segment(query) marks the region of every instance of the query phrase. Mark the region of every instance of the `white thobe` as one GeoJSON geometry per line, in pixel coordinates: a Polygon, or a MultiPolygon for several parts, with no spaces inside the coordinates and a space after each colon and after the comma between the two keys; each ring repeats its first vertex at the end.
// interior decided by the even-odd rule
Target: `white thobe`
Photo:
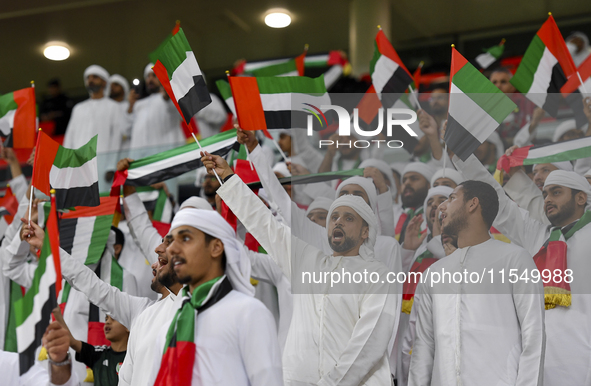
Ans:
{"type": "Polygon", "coordinates": [[[142,156],[159,152],[164,150],[163,146],[171,147],[172,145],[176,145],[184,143],[184,136],[182,132],[180,122],[181,118],[176,108],[171,100],[164,100],[163,96],[159,93],[155,93],[147,97],[136,102],[133,107],[133,112],[127,115],[127,123],[132,122],[131,127],[131,139],[130,146],[131,150],[151,147],[154,149],[144,149],[144,152],[140,152],[142,156]]]}
{"type": "Polygon", "coordinates": [[[142,252],[145,258],[151,265],[157,261],[157,255],[154,250],[162,243],[162,237],[154,227],[150,220],[144,205],[137,193],[124,197],[124,207],[127,224],[135,242],[142,252]]]}
{"type": "MultiPolygon", "coordinates": [[[[544,385],[549,386],[569,384],[576,385],[583,385],[591,382],[591,309],[591,292],[588,278],[591,274],[591,260],[588,255],[591,250],[591,224],[587,224],[566,241],[567,247],[567,268],[573,270],[573,280],[570,284],[572,296],[572,303],[570,307],[558,307],[545,311],[546,333],[546,353],[544,369],[544,385]]],[[[512,243],[522,246],[533,256],[538,252],[550,235],[551,227],[532,218],[526,213],[519,211],[516,204],[506,197],[503,190],[490,174],[482,172],[482,166],[473,155],[464,162],[454,157],[453,161],[465,178],[487,182],[496,189],[499,199],[499,211],[493,226],[510,239],[512,243]]]]}
{"type": "Polygon", "coordinates": [[[528,211],[531,218],[535,219],[547,225],[551,225],[545,214],[544,209],[544,199],[541,192],[535,184],[524,172],[520,170],[513,175],[503,187],[507,194],[522,208],[528,211]]]}
{"type": "Polygon", "coordinates": [[[119,386],[151,385],[150,378],[153,368],[153,361],[152,359],[159,349],[155,346],[154,342],[164,325],[168,326],[177,309],[180,307],[182,299],[171,292],[166,298],[160,300],[144,310],[140,315],[136,317],[131,327],[128,342],[126,356],[119,372],[119,386]]]}
{"type": "MultiPolygon", "coordinates": [[[[264,304],[252,297],[238,291],[233,290],[202,313],[197,314],[194,331],[196,351],[191,384],[195,386],[209,385],[230,386],[253,386],[282,385],[282,373],[279,346],[277,340],[274,318],[264,304]]],[[[153,370],[149,386],[156,378],[164,349],[167,333],[174,314],[172,314],[168,322],[162,326],[156,338],[156,354],[151,362],[153,370]]],[[[220,279],[211,289],[203,304],[205,304],[221,282],[220,279]]]]}
{"type": "Polygon", "coordinates": [[[116,102],[108,98],[103,98],[99,99],[89,99],[79,103],[74,106],[68,126],[65,134],[63,146],[69,148],[76,149],[84,145],[93,137],[98,134],[97,148],[97,153],[112,152],[118,152],[121,145],[122,131],[125,123],[121,106],[116,102]]]}
{"type": "MultiPolygon", "coordinates": [[[[320,293],[299,293],[294,295],[294,310],[283,358],[284,382],[288,385],[300,386],[307,385],[389,385],[391,381],[390,368],[388,362],[388,344],[393,334],[398,312],[397,296],[388,294],[382,283],[366,285],[363,294],[334,294],[324,285],[320,293]]],[[[360,256],[344,257],[327,255],[322,251],[292,236],[290,228],[277,222],[264,205],[238,177],[234,176],[225,182],[217,192],[250,232],[281,267],[286,277],[292,280],[292,264],[296,275],[306,272],[327,272],[344,270],[351,273],[367,271],[385,275],[388,269],[378,260],[366,260],[360,256]]],[[[294,283],[302,287],[303,283],[298,280],[294,283]]]]}
{"type": "Polygon", "coordinates": [[[525,271],[529,273],[536,268],[530,254],[520,247],[492,239],[476,245],[459,249],[432,265],[427,272],[448,272],[452,274],[459,272],[477,273],[484,276],[482,282],[472,283],[447,281],[443,284],[419,283],[417,290],[420,300],[417,310],[416,340],[413,348],[409,378],[409,386],[426,385],[542,385],[544,358],[544,300],[542,283],[519,281],[512,285],[506,275],[504,285],[498,272],[503,269],[507,272],[515,268],[519,274],[525,271]],[[495,272],[492,282],[489,273],[491,269],[495,272]]]}

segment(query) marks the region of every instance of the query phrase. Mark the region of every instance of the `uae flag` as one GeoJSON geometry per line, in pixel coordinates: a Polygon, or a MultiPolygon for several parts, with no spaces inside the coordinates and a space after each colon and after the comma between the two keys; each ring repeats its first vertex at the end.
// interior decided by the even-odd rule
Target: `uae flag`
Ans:
{"type": "Polygon", "coordinates": [[[0,200],[0,216],[4,216],[5,220],[8,224],[11,224],[16,213],[18,209],[18,201],[12,192],[11,188],[8,186],[6,190],[5,194],[0,200]]]}
{"type": "Polygon", "coordinates": [[[409,71],[405,67],[397,53],[385,35],[381,28],[376,37],[374,55],[370,63],[370,72],[374,88],[384,107],[387,108],[393,107],[394,104],[403,93],[405,93],[409,85],[413,82],[413,78],[409,71]]]}
{"type": "Polygon", "coordinates": [[[471,64],[452,46],[452,60],[450,74],[450,92],[447,128],[444,139],[449,148],[464,161],[492,134],[509,114],[517,107],[506,95],[495,86],[471,64]]]}
{"type": "Polygon", "coordinates": [[[97,136],[93,137],[89,142],[78,149],[72,149],[64,148],[40,130],[37,140],[32,179],[32,185],[47,195],[51,189],[56,189],[56,203],[57,209],[64,209],[77,206],[98,206],[100,202],[99,198],[96,148],[97,144],[97,136]]]}
{"type": "Polygon", "coordinates": [[[180,24],[181,24],[179,20],[177,20],[174,27],[171,32],[165,39],[163,42],[161,42],[157,49],[150,53],[149,56],[150,60],[152,63],[156,63],[158,59],[158,55],[160,50],[166,45],[171,38],[179,32],[180,28],[180,24]]]}
{"type": "Polygon", "coordinates": [[[511,156],[503,155],[497,162],[497,170],[495,174],[495,179],[502,181],[502,171],[509,172],[510,168],[525,165],[531,165],[575,160],[588,157],[591,152],[591,137],[585,137],[577,139],[543,145],[533,145],[515,149],[511,156]]]}
{"type": "MultiPolygon", "coordinates": [[[[58,224],[60,236],[60,247],[74,258],[86,258],[83,263],[87,265],[97,263],[100,259],[108,238],[115,209],[119,199],[118,197],[106,196],[108,197],[100,197],[100,205],[96,207],[76,207],[69,211],[60,214],[60,218],[58,224]]],[[[39,222],[42,223],[48,214],[49,210],[49,203],[43,203],[43,210],[38,211],[40,215],[39,222]]]]}
{"type": "MultiPolygon", "coordinates": [[[[538,31],[529,45],[515,74],[510,82],[533,103],[542,108],[552,116],[556,117],[562,98],[560,91],[570,77],[575,76],[576,69],[574,63],[562,36],[551,14],[547,20],[538,31]]],[[[580,109],[583,105],[579,99],[580,109]]]]}
{"type": "Polygon", "coordinates": [[[34,274],[32,285],[23,297],[15,303],[16,334],[19,357],[19,369],[21,375],[27,372],[35,363],[35,352],[41,344],[41,340],[51,318],[51,312],[57,305],[57,295],[60,291],[62,281],[59,256],[59,236],[57,226],[57,216],[55,208],[55,199],[52,195],[52,206],[47,223],[47,230],[37,267],[34,274]]]}
{"type": "Polygon", "coordinates": [[[221,79],[216,81],[216,85],[219,91],[227,106],[233,115],[237,116],[234,100],[231,89],[230,84],[225,80],[221,79]]]}
{"type": "Polygon", "coordinates": [[[32,149],[35,145],[36,123],[36,107],[34,87],[29,87],[24,89],[19,90],[0,96],[0,136],[5,139],[3,145],[7,147],[22,148],[32,149]]]}
{"type": "Polygon", "coordinates": [[[199,67],[194,54],[181,27],[176,35],[175,33],[158,52],[158,60],[154,66],[153,70],[171,99],[174,103],[187,125],[189,125],[192,117],[202,109],[211,103],[211,98],[205,83],[205,80],[199,67]]]}
{"type": "Polygon", "coordinates": [[[504,50],[504,46],[506,39],[503,38],[499,44],[491,47],[487,49],[483,49],[483,53],[478,55],[475,59],[476,63],[480,66],[481,69],[486,69],[498,60],[500,59],[503,54],[504,50]]]}
{"type": "Polygon", "coordinates": [[[279,76],[304,76],[304,63],[307,52],[307,48],[302,54],[293,59],[283,62],[276,63],[251,69],[248,73],[252,76],[258,77],[279,76]]]}
{"type": "Polygon", "coordinates": [[[581,94],[586,94],[591,93],[591,54],[584,62],[580,64],[579,68],[577,69],[578,73],[570,77],[566,84],[562,87],[561,91],[563,94],[569,94],[574,92],[578,89],[581,94]],[[579,74],[581,78],[579,80],[579,74]],[[580,83],[582,79],[583,83],[580,83]]]}
{"type": "MultiPolygon", "coordinates": [[[[334,180],[344,180],[353,176],[363,176],[364,172],[364,168],[353,169],[341,171],[319,173],[279,178],[279,182],[283,185],[289,185],[306,184],[324,182],[334,180]]],[[[262,188],[262,184],[259,181],[246,184],[252,189],[257,189],[262,188]]]]}
{"type": "Polygon", "coordinates": [[[224,156],[232,149],[239,150],[239,144],[237,141],[235,128],[201,140],[202,149],[194,142],[171,150],[163,152],[135,161],[130,164],[129,169],[124,172],[116,172],[115,178],[113,184],[114,188],[123,184],[133,186],[148,186],[180,175],[198,168],[202,166],[200,152],[205,151],[215,155],[224,156]]]}
{"type": "Polygon", "coordinates": [[[326,89],[323,76],[315,78],[301,77],[229,77],[230,83],[240,127],[246,130],[281,129],[298,128],[306,128],[308,112],[308,106],[320,109],[320,105],[329,105],[331,101],[326,89]]]}
{"type": "Polygon", "coordinates": [[[152,220],[163,223],[171,224],[173,213],[173,207],[169,198],[164,189],[155,189],[149,186],[145,186],[141,187],[137,187],[136,190],[147,211],[152,213],[152,220]]]}

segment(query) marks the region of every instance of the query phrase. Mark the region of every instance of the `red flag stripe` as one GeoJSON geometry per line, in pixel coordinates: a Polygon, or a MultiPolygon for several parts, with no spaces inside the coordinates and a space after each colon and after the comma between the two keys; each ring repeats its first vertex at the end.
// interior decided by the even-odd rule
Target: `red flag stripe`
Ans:
{"type": "Polygon", "coordinates": [[[37,139],[32,178],[32,185],[47,195],[50,195],[50,183],[49,179],[50,171],[52,167],[60,145],[46,134],[44,132],[40,131],[37,139]]]}

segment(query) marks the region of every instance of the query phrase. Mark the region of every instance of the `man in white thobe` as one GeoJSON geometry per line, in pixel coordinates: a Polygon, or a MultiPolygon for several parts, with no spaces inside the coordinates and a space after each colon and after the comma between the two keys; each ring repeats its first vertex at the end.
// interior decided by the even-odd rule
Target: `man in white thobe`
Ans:
{"type": "Polygon", "coordinates": [[[420,299],[417,310],[416,337],[412,353],[409,378],[409,386],[430,385],[542,385],[543,375],[545,336],[544,329],[544,301],[541,281],[521,280],[511,283],[506,276],[504,282],[500,271],[529,275],[536,267],[529,253],[517,246],[492,239],[489,230],[497,214],[499,205],[495,190],[485,183],[478,181],[465,181],[456,187],[447,200],[441,205],[443,233],[456,236],[458,249],[448,256],[432,264],[417,289],[420,299]],[[439,274],[445,279],[444,272],[451,277],[436,283],[430,280],[428,275],[439,274]],[[472,278],[474,273],[482,276],[481,280],[472,278]]]}
{"type": "Polygon", "coordinates": [[[573,273],[570,285],[572,303],[569,307],[557,306],[546,311],[545,320],[547,337],[544,370],[544,385],[549,386],[569,384],[576,385],[588,384],[591,377],[591,335],[589,328],[591,317],[591,294],[588,277],[591,273],[591,261],[588,257],[591,249],[591,224],[586,224],[567,239],[568,230],[576,226],[579,221],[590,216],[591,194],[590,186],[585,178],[574,172],[559,170],[552,171],[546,179],[544,186],[544,207],[550,226],[533,219],[528,212],[519,211],[517,205],[506,196],[501,186],[489,175],[482,172],[482,165],[470,157],[464,162],[454,157],[453,162],[466,178],[482,180],[495,188],[499,198],[499,213],[493,226],[509,238],[512,242],[525,248],[531,255],[535,255],[549,239],[552,230],[559,228],[566,238],[566,267],[573,273]]]}
{"type": "Polygon", "coordinates": [[[213,167],[226,182],[218,189],[218,193],[247,229],[276,261],[290,280],[294,289],[294,311],[283,357],[285,385],[388,385],[392,383],[388,358],[388,345],[393,333],[398,310],[396,306],[398,295],[389,294],[388,285],[379,282],[348,285],[337,284],[337,288],[330,288],[331,282],[315,285],[300,279],[302,273],[329,274],[333,272],[374,272],[384,279],[388,271],[385,265],[374,258],[373,249],[378,232],[378,221],[372,210],[362,198],[349,195],[338,198],[329,209],[328,236],[334,255],[327,255],[321,250],[292,236],[289,227],[276,221],[272,214],[241,180],[235,176],[222,158],[206,154],[201,160],[210,171],[213,167]]]}
{"type": "MultiPolygon", "coordinates": [[[[108,71],[97,65],[91,65],[84,71],[84,82],[91,98],[75,105],[65,134],[63,147],[76,149],[84,145],[98,133],[97,153],[118,152],[121,144],[122,130],[124,126],[123,113],[119,104],[105,95],[109,77],[108,71]]],[[[114,163],[110,159],[108,167],[113,167],[114,163]]]]}

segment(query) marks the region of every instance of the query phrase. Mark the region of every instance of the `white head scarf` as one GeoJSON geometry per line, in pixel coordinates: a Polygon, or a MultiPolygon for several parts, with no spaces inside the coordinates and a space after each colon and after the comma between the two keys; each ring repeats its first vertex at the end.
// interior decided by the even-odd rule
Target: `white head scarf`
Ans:
{"type": "Polygon", "coordinates": [[[585,177],[582,176],[575,172],[572,172],[560,170],[553,170],[548,176],[544,184],[544,188],[550,185],[558,185],[582,191],[587,195],[587,209],[591,204],[591,186],[585,177]]]}
{"type": "Polygon", "coordinates": [[[496,149],[496,158],[498,159],[503,156],[505,151],[503,143],[499,135],[495,130],[486,140],[486,141],[495,145],[496,149]]]}
{"type": "Polygon", "coordinates": [[[434,197],[435,196],[440,195],[446,197],[447,199],[452,192],[453,192],[453,188],[446,186],[440,185],[436,187],[429,189],[428,193],[425,199],[424,204],[423,206],[425,215],[428,215],[430,209],[427,208],[427,204],[430,198],[434,197]]]}
{"type": "Polygon", "coordinates": [[[394,198],[397,194],[396,186],[393,175],[392,176],[392,171],[389,165],[385,162],[381,160],[375,159],[367,159],[362,162],[359,166],[359,168],[373,167],[376,168],[385,175],[389,183],[390,190],[394,198]]]}
{"type": "Polygon", "coordinates": [[[455,182],[457,184],[459,184],[465,180],[462,174],[456,170],[454,169],[448,168],[444,168],[446,169],[441,168],[436,172],[434,174],[430,181],[431,187],[437,179],[441,178],[448,178],[455,182]],[[444,176],[445,173],[445,177],[444,176]]]}
{"type": "Polygon", "coordinates": [[[327,211],[329,211],[330,207],[334,201],[334,200],[324,197],[316,197],[318,198],[314,199],[306,211],[306,215],[307,215],[312,211],[316,209],[323,209],[327,211]]]}
{"type": "MultiPolygon", "coordinates": [[[[327,219],[329,219],[334,210],[339,207],[348,207],[352,209],[367,222],[369,229],[369,236],[360,247],[359,255],[365,259],[369,260],[374,258],[374,248],[379,232],[378,221],[377,217],[372,210],[361,197],[350,195],[345,195],[336,199],[329,208],[327,219]]],[[[328,225],[327,227],[327,234],[328,232],[328,225]]]]}
{"type": "Polygon", "coordinates": [[[130,88],[128,81],[122,76],[118,74],[114,74],[110,76],[109,81],[110,84],[116,83],[121,85],[124,91],[124,98],[126,99],[129,92],[130,88]]]}
{"type": "Polygon", "coordinates": [[[430,182],[435,172],[433,168],[426,164],[422,162],[412,162],[407,164],[401,176],[403,178],[405,174],[411,172],[415,172],[420,174],[426,178],[427,182],[430,182]]]}
{"type": "Polygon", "coordinates": [[[572,163],[569,161],[562,161],[558,162],[552,162],[551,164],[558,168],[559,170],[570,171],[574,171],[574,169],[572,163]]]}
{"type": "Polygon", "coordinates": [[[571,130],[573,130],[577,128],[575,119],[568,119],[561,123],[555,130],[552,140],[555,143],[559,141],[560,137],[561,137],[566,133],[571,130]]]}
{"type": "Polygon", "coordinates": [[[279,162],[274,165],[272,170],[273,170],[274,173],[279,173],[285,177],[291,177],[291,173],[290,173],[286,163],[284,162],[279,162]]]}
{"type": "Polygon", "coordinates": [[[205,210],[209,210],[213,211],[213,209],[211,205],[208,201],[200,197],[194,196],[192,196],[185,200],[180,206],[179,210],[181,210],[187,208],[192,208],[205,210]]]}
{"type": "Polygon", "coordinates": [[[99,77],[104,80],[108,83],[109,81],[109,74],[107,70],[102,67],[98,65],[91,65],[85,69],[83,77],[84,77],[84,83],[86,86],[87,82],[87,77],[90,75],[94,75],[99,77]]]}
{"type": "Polygon", "coordinates": [[[152,67],[154,67],[154,65],[153,63],[149,63],[145,66],[143,74],[144,75],[144,79],[148,79],[147,78],[150,73],[153,73],[152,67]]]}
{"type": "Polygon", "coordinates": [[[336,191],[335,199],[338,199],[341,191],[344,186],[355,184],[361,186],[368,196],[369,202],[370,207],[375,211],[377,210],[377,192],[374,184],[372,179],[359,176],[354,176],[343,181],[338,187],[336,191]]]}
{"type": "Polygon", "coordinates": [[[181,226],[190,226],[221,240],[223,242],[226,259],[225,273],[232,285],[234,289],[250,296],[254,296],[255,291],[250,282],[251,270],[251,264],[242,243],[237,239],[233,229],[222,216],[215,211],[191,208],[187,208],[178,212],[174,218],[170,228],[171,232],[175,229],[181,226]]]}
{"type": "Polygon", "coordinates": [[[584,177],[591,176],[591,169],[587,171],[584,175],[584,177]]]}

